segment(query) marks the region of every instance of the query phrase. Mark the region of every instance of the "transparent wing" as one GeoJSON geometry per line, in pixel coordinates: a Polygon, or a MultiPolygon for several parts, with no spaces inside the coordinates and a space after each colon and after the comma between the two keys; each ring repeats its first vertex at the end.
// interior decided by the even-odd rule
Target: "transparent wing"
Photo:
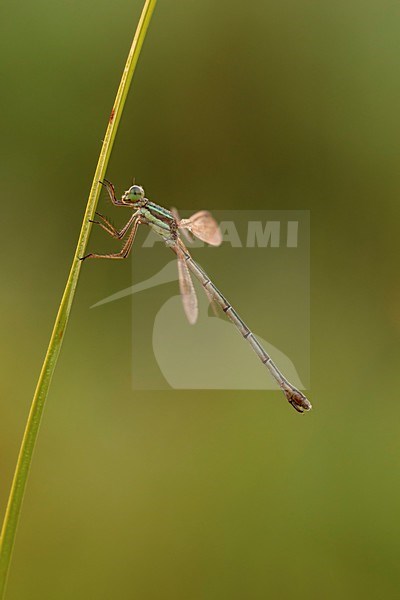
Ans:
{"type": "MultiPolygon", "coordinates": [[[[188,252],[186,248],[181,239],[178,238],[178,243],[175,249],[177,256],[181,256],[184,263],[184,267],[186,268],[187,274],[189,278],[191,287],[193,288],[193,285],[191,277],[189,268],[188,268],[184,253],[188,252]]],[[[206,295],[211,306],[213,312],[215,316],[219,316],[218,306],[212,293],[208,288],[203,286],[204,291],[206,295]]],[[[196,309],[196,319],[197,317],[197,298],[195,295],[196,309]]],[[[193,290],[194,294],[196,292],[193,290]]]]}
{"type": "Polygon", "coordinates": [[[193,215],[188,219],[183,219],[178,222],[178,229],[186,229],[189,231],[199,239],[213,246],[219,246],[222,242],[222,235],[217,222],[208,211],[199,211],[193,215]]]}
{"type": "MultiPolygon", "coordinates": [[[[187,229],[183,227],[182,228],[182,233],[185,238],[188,242],[192,242],[196,240],[193,234],[187,229]]],[[[175,207],[171,207],[171,209],[170,210],[178,225],[179,228],[180,226],[181,219],[178,211],[175,207]]]]}
{"type": "Polygon", "coordinates": [[[197,297],[187,264],[183,253],[177,248],[179,284],[183,306],[185,313],[190,324],[194,324],[196,322],[198,314],[198,308],[197,297]]]}
{"type": "Polygon", "coordinates": [[[211,307],[214,315],[217,317],[219,317],[218,305],[215,300],[213,294],[205,287],[203,288],[206,294],[211,307]]]}

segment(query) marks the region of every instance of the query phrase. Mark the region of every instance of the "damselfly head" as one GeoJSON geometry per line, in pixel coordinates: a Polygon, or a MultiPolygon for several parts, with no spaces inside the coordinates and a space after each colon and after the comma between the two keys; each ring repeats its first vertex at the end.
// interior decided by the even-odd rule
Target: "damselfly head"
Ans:
{"type": "Polygon", "coordinates": [[[123,194],[122,199],[124,201],[135,203],[143,199],[144,197],[144,190],[141,186],[137,185],[133,185],[123,194]]]}

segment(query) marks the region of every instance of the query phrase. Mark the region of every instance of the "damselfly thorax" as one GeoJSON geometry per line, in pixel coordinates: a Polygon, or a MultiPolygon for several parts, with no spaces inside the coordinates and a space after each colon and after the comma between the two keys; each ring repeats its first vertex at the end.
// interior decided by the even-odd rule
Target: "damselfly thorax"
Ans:
{"type": "Polygon", "coordinates": [[[152,202],[147,200],[146,205],[140,208],[140,223],[149,225],[152,229],[164,239],[167,244],[176,242],[177,238],[177,233],[178,227],[177,222],[172,213],[172,212],[152,202]]]}

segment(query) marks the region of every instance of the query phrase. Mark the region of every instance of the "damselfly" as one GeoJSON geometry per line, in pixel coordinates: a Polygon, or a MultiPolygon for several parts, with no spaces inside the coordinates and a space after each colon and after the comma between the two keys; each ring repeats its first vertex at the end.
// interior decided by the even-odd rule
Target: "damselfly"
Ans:
{"type": "Polygon", "coordinates": [[[145,196],[144,189],[138,185],[131,186],[119,200],[116,196],[113,184],[106,180],[100,183],[105,186],[114,205],[128,207],[135,210],[123,229],[117,230],[104,215],[96,213],[100,220],[91,222],[99,225],[114,238],[121,240],[128,234],[127,240],[120,252],[107,254],[90,253],[79,260],[91,258],[125,259],[130,253],[138,226],[142,224],[150,226],[154,232],[161,236],[166,245],[176,254],[177,259],[180,291],[184,310],[189,322],[195,323],[198,313],[197,299],[190,272],[197,278],[203,287],[211,303],[217,303],[249,344],[277,382],[291,405],[300,413],[310,410],[312,406],[304,394],[294,387],[283,375],[267,353],[241,318],[199,265],[194,261],[180,236],[181,232],[187,237],[194,236],[210,245],[217,246],[222,243],[222,236],[217,223],[208,211],[199,211],[188,219],[180,219],[175,211],[170,211],[148,200],[145,196]]]}

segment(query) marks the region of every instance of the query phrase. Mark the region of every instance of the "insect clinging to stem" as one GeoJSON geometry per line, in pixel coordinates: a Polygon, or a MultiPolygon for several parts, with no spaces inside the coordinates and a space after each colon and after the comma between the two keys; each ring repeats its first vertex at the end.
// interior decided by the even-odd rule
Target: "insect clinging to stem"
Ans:
{"type": "Polygon", "coordinates": [[[104,215],[96,213],[100,220],[91,222],[99,225],[110,235],[120,241],[127,236],[125,243],[119,252],[104,254],[91,253],[79,259],[123,259],[129,256],[139,224],[147,225],[162,238],[164,242],[177,256],[179,286],[184,310],[189,323],[195,324],[198,314],[197,298],[191,277],[191,273],[198,279],[211,302],[218,304],[243,337],[250,345],[282,390],[290,404],[300,413],[311,410],[312,406],[304,394],[292,385],[284,376],[232,306],[222,294],[199,265],[195,262],[181,238],[181,233],[187,237],[193,236],[213,246],[219,246],[222,242],[222,235],[217,223],[210,213],[204,210],[197,212],[188,219],[180,219],[175,210],[169,210],[148,200],[142,187],[134,184],[118,200],[112,183],[105,179],[101,183],[107,190],[113,205],[128,207],[134,211],[126,224],[118,231],[104,215]]]}

